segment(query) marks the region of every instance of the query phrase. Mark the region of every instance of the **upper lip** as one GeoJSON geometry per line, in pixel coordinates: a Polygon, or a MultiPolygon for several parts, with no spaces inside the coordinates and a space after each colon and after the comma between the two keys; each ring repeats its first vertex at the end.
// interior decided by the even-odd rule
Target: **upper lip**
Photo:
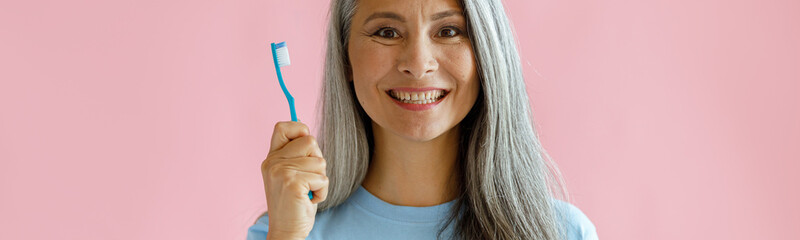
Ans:
{"type": "Polygon", "coordinates": [[[446,93],[450,91],[448,90],[443,88],[431,87],[413,88],[415,87],[398,87],[394,88],[390,88],[385,91],[387,92],[391,91],[408,92],[412,93],[415,92],[423,92],[435,90],[442,90],[446,93]]]}

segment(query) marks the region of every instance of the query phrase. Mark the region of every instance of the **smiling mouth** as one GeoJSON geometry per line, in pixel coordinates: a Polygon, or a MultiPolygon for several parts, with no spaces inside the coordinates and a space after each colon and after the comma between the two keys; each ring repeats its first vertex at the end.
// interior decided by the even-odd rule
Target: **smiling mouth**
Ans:
{"type": "Polygon", "coordinates": [[[403,91],[391,89],[385,92],[391,97],[400,102],[410,104],[428,104],[437,102],[445,97],[449,92],[445,90],[440,89],[424,91],[403,91]]]}

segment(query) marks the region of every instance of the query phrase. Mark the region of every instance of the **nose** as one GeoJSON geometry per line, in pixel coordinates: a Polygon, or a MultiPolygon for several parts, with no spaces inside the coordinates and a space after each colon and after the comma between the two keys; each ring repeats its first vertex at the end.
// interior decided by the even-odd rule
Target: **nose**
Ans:
{"type": "Polygon", "coordinates": [[[403,52],[398,60],[398,71],[415,79],[421,79],[433,74],[438,68],[438,63],[434,55],[435,46],[425,39],[420,36],[412,41],[411,38],[407,43],[403,52]]]}

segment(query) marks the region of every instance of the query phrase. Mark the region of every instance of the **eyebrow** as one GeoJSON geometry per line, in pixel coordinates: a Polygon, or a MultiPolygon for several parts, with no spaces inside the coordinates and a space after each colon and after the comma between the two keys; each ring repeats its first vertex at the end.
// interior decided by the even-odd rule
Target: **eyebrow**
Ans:
{"type": "MultiPolygon", "coordinates": [[[[405,18],[396,13],[392,12],[376,12],[367,17],[363,24],[365,24],[374,19],[383,18],[387,18],[396,20],[401,22],[405,22],[405,18]]],[[[460,15],[462,11],[454,10],[449,10],[441,12],[432,15],[431,18],[434,21],[447,17],[455,15],[460,15]]]]}

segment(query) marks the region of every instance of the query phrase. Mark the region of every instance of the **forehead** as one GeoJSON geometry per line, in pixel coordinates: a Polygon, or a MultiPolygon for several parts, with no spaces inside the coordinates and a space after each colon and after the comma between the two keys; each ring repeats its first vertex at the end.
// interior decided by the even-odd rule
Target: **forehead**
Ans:
{"type": "Polygon", "coordinates": [[[435,14],[451,10],[462,12],[462,9],[459,3],[459,0],[358,0],[358,5],[353,19],[364,19],[370,17],[375,13],[390,13],[395,14],[405,19],[411,19],[420,18],[425,20],[436,17],[435,14]]]}

